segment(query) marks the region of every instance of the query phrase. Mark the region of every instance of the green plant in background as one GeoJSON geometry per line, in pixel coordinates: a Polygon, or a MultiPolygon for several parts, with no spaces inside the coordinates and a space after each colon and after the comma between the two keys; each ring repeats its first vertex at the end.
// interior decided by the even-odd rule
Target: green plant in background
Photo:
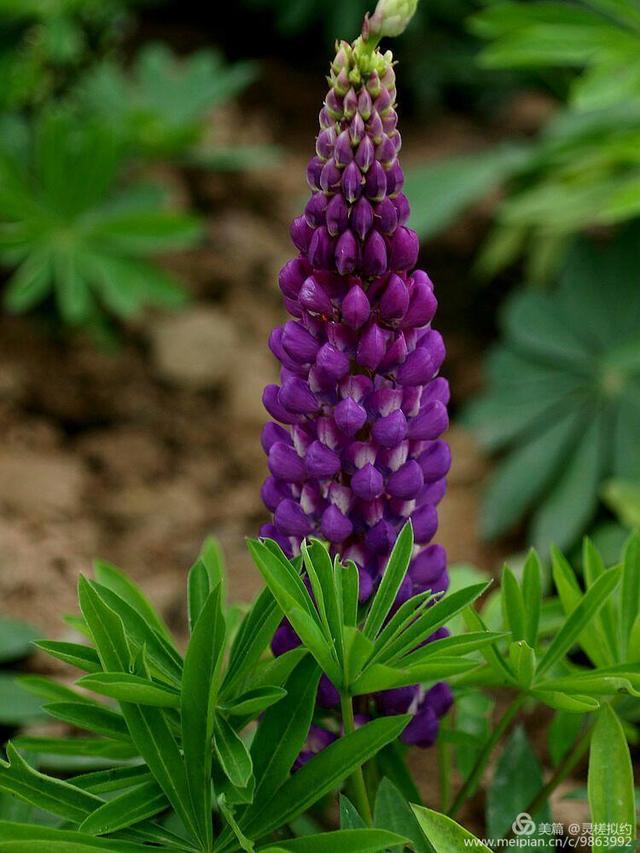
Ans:
{"type": "Polygon", "coordinates": [[[25,312],[52,296],[63,322],[75,325],[90,323],[105,309],[119,317],[127,317],[145,305],[177,306],[185,299],[180,286],[170,275],[148,261],[151,254],[192,245],[199,235],[199,225],[191,215],[163,209],[160,191],[129,180],[125,186],[120,182],[125,168],[124,151],[105,125],[87,119],[68,110],[45,111],[32,129],[18,120],[5,124],[4,144],[0,150],[0,259],[4,265],[16,268],[5,288],[4,305],[12,312],[25,312]]]}
{"type": "Polygon", "coordinates": [[[168,48],[160,44],[148,44],[140,50],[129,72],[112,60],[98,65],[81,81],[78,91],[78,99],[83,110],[105,122],[135,156],[153,159],[183,159],[213,168],[232,166],[239,168],[262,163],[271,152],[266,146],[235,146],[233,151],[214,146],[206,141],[207,125],[213,109],[242,91],[256,76],[256,66],[248,61],[226,66],[219,54],[212,50],[201,50],[183,59],[177,59],[168,48]]]}
{"type": "MultiPolygon", "coordinates": [[[[0,617],[0,727],[10,727],[23,724],[37,718],[42,715],[41,704],[23,689],[18,681],[18,672],[15,667],[28,659],[33,652],[32,642],[37,635],[34,629],[28,624],[4,617],[0,617]]],[[[0,816],[2,811],[0,797],[0,816]]]]}
{"type": "Polygon", "coordinates": [[[55,719],[86,731],[83,737],[20,736],[7,746],[7,760],[0,760],[0,790],[31,807],[30,821],[0,819],[0,851],[70,851],[163,849],[181,851],[378,851],[391,847],[431,853],[458,853],[469,833],[453,821],[463,804],[472,797],[494,751],[503,744],[487,799],[487,828],[497,839],[507,834],[516,815],[527,810],[537,821],[552,820],[548,797],[590,751],[588,796],[594,823],[616,826],[630,840],[635,837],[635,801],[627,738],[635,739],[640,688],[640,537],[630,538],[621,563],[609,569],[589,541],[584,545],[585,589],[558,550],[553,552],[553,577],[558,599],[543,601],[543,572],[535,551],[529,555],[519,579],[505,566],[501,587],[478,612],[471,606],[487,588],[486,582],[463,586],[443,599],[420,594],[396,609],[393,604],[410,562],[412,538],[409,525],[400,536],[376,594],[366,605],[357,606],[358,574],[354,565],[330,560],[326,546],[314,540],[304,544],[302,556],[290,562],[273,540],[250,541],[250,550],[268,586],[239,621],[224,602],[225,579],[217,546],[208,542],[188,575],[189,644],[181,655],[164,621],[134,584],[113,565],[96,563],[95,580],[79,579],[80,616],[72,621],[88,642],[38,642],[39,648],[86,673],[71,687],[43,677],[26,677],[24,686],[46,702],[45,710],[55,719]],[[362,694],[447,677],[458,694],[480,698],[498,686],[512,693],[511,702],[494,723],[472,740],[471,761],[454,798],[451,794],[454,750],[469,752],[464,715],[443,729],[438,756],[442,798],[439,813],[424,807],[397,740],[411,716],[388,716],[355,725],[353,703],[362,694]],[[321,671],[330,677],[341,693],[342,732],[297,770],[290,770],[308,738],[321,671]],[[546,782],[522,727],[511,728],[523,707],[538,703],[555,710],[549,741],[556,767],[546,782]],[[267,649],[283,614],[291,620],[304,644],[274,659],[267,649]],[[339,796],[341,830],[329,830],[321,801],[346,785],[350,796],[339,796]],[[36,768],[54,764],[57,757],[84,762],[64,780],[36,768]],[[461,616],[468,629],[424,645],[425,635],[461,616]],[[545,613],[556,602],[561,610],[552,631],[545,613]],[[497,621],[499,630],[488,630],[486,621],[497,621]]]}
{"type": "Polygon", "coordinates": [[[135,4],[133,0],[8,0],[0,0],[0,108],[10,110],[42,103],[53,94],[64,91],[83,69],[120,42],[128,21],[128,10],[135,4]]]}
{"type": "Polygon", "coordinates": [[[640,254],[637,227],[622,231],[616,239],[580,240],[567,258],[557,289],[547,294],[530,290],[516,293],[505,308],[503,328],[504,341],[489,354],[487,391],[467,409],[467,420],[488,449],[505,454],[485,493],[482,528],[489,538],[506,532],[525,516],[531,517],[530,540],[545,549],[552,541],[565,548],[574,544],[595,518],[603,483],[611,478],[640,478],[640,349],[638,333],[640,326],[640,254]]]}
{"type": "Polygon", "coordinates": [[[492,187],[508,181],[506,196],[497,209],[496,224],[478,264],[484,275],[492,275],[526,252],[532,280],[548,277],[561,260],[571,236],[589,226],[614,226],[640,215],[640,12],[635,2],[612,3],[605,0],[578,2],[495,2],[469,20],[472,32],[490,42],[480,56],[480,65],[485,68],[547,73],[561,68],[572,75],[565,108],[559,110],[534,142],[511,145],[418,168],[407,177],[411,195],[427,196],[435,185],[441,195],[432,221],[427,208],[419,225],[429,235],[451,223],[469,204],[485,196],[492,187]]]}

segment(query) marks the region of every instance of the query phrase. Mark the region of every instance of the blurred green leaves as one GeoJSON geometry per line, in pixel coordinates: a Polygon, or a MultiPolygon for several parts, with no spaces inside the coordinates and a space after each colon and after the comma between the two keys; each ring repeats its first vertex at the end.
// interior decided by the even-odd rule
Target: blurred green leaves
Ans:
{"type": "Polygon", "coordinates": [[[640,477],[640,450],[636,439],[640,431],[640,350],[637,343],[640,320],[640,254],[637,227],[628,227],[617,239],[595,242],[581,239],[569,255],[557,291],[549,293],[528,291],[515,294],[507,304],[503,319],[504,342],[495,348],[488,359],[488,390],[467,408],[467,420],[487,448],[503,455],[485,496],[482,525],[488,538],[505,533],[524,517],[530,518],[530,538],[537,547],[546,548],[553,542],[564,548],[574,544],[592,521],[597,510],[602,483],[611,478],[640,477]]]}
{"type": "Polygon", "coordinates": [[[84,120],[70,110],[44,112],[31,133],[24,131],[25,149],[6,148],[0,150],[0,261],[16,268],[5,289],[5,307],[16,313],[27,311],[52,296],[63,321],[75,325],[89,322],[102,309],[124,318],[148,304],[176,306],[185,298],[176,280],[148,261],[151,254],[192,245],[199,235],[199,225],[192,216],[162,209],[159,191],[134,182],[122,189],[116,184],[125,164],[123,151],[105,125],[84,120]]]}

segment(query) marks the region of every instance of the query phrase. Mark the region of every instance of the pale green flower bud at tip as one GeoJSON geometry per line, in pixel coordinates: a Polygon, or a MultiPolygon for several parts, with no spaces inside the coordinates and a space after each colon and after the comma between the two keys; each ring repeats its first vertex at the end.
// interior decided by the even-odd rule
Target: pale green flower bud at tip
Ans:
{"type": "Polygon", "coordinates": [[[373,15],[368,20],[368,30],[370,35],[378,40],[384,37],[395,37],[404,32],[416,12],[418,0],[379,0],[373,15]]]}

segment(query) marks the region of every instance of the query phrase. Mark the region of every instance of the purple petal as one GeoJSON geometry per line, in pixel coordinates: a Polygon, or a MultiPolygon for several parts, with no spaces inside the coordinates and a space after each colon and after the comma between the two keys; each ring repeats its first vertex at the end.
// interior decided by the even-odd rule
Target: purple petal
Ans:
{"type": "Polygon", "coordinates": [[[376,369],[380,363],[385,353],[386,345],[386,336],[376,323],[372,323],[363,333],[358,346],[357,353],[357,360],[359,364],[372,370],[376,369]]]}
{"type": "Polygon", "coordinates": [[[286,535],[302,537],[306,536],[312,531],[312,527],[311,523],[301,507],[297,502],[292,499],[284,499],[278,506],[274,515],[274,522],[278,530],[282,533],[286,535]]]}
{"type": "Polygon", "coordinates": [[[414,440],[432,440],[438,438],[441,434],[447,430],[449,423],[447,409],[440,401],[435,401],[427,404],[421,412],[414,418],[410,420],[408,432],[410,438],[414,440]]]}
{"type": "Polygon", "coordinates": [[[276,442],[270,447],[268,458],[268,466],[273,476],[280,480],[287,482],[294,483],[302,482],[306,477],[306,471],[304,462],[291,445],[283,442],[276,442]]]}
{"type": "Polygon", "coordinates": [[[330,344],[324,344],[318,352],[316,359],[316,366],[323,371],[334,380],[338,380],[347,374],[349,367],[349,358],[343,353],[330,344]]]}
{"type": "Polygon", "coordinates": [[[303,215],[294,219],[291,225],[290,230],[291,239],[298,250],[305,253],[309,248],[314,232],[314,231],[308,223],[303,215]]]}
{"type": "Polygon", "coordinates": [[[439,726],[438,718],[433,709],[427,706],[414,716],[402,733],[400,738],[404,743],[425,748],[433,745],[437,738],[439,726]]]}
{"type": "Polygon", "coordinates": [[[333,237],[343,232],[348,227],[349,217],[349,208],[344,198],[341,194],[336,194],[329,202],[327,207],[325,216],[327,229],[333,237]]]}
{"type": "Polygon", "coordinates": [[[351,273],[356,267],[359,255],[359,247],[355,236],[350,230],[346,230],[339,237],[336,245],[335,256],[335,264],[339,274],[344,275],[351,273]]]}
{"type": "Polygon", "coordinates": [[[384,293],[380,301],[380,311],[383,318],[388,321],[399,320],[405,315],[409,305],[409,292],[406,284],[400,276],[393,274],[389,277],[384,293]]]}
{"type": "Polygon", "coordinates": [[[262,431],[261,440],[262,447],[265,453],[268,453],[271,447],[277,440],[285,443],[291,444],[291,435],[285,428],[273,422],[267,422],[264,426],[262,431]]]}
{"type": "Polygon", "coordinates": [[[364,246],[362,258],[362,268],[365,275],[373,277],[381,275],[387,271],[387,251],[384,239],[380,233],[374,229],[370,231],[366,239],[364,246]]]}
{"type": "Polygon", "coordinates": [[[354,160],[344,170],[341,182],[342,191],[347,201],[351,204],[359,198],[362,192],[362,186],[363,180],[361,171],[354,160]]]}
{"type": "Polygon", "coordinates": [[[434,506],[430,504],[425,504],[417,509],[411,516],[411,520],[414,532],[414,539],[417,544],[426,544],[434,537],[438,524],[438,513],[434,506]]]}
{"type": "Polygon", "coordinates": [[[407,270],[414,267],[418,257],[419,247],[419,241],[416,232],[404,226],[397,228],[391,239],[390,256],[390,264],[393,269],[398,270],[407,270]]]}
{"type": "Polygon", "coordinates": [[[332,503],[324,512],[322,516],[320,528],[323,535],[328,541],[334,544],[339,544],[349,537],[353,531],[353,523],[332,503]]]}
{"type": "Polygon", "coordinates": [[[420,490],[423,484],[423,479],[422,472],[418,463],[414,460],[409,460],[390,476],[387,485],[387,491],[391,496],[405,500],[410,500],[416,497],[420,490]]]}
{"type": "Polygon", "coordinates": [[[288,354],[296,361],[306,363],[313,362],[319,349],[319,343],[313,335],[298,322],[290,320],[285,324],[281,341],[282,345],[288,354]]]}
{"type": "Polygon", "coordinates": [[[383,493],[384,486],[384,480],[382,474],[370,463],[368,463],[354,474],[351,480],[351,488],[355,495],[365,500],[369,501],[383,493]]]}
{"type": "Polygon", "coordinates": [[[299,414],[312,414],[320,410],[320,405],[316,397],[311,390],[308,383],[298,377],[290,377],[285,380],[281,386],[278,398],[280,403],[289,411],[299,414]]]}
{"type": "Polygon", "coordinates": [[[356,284],[350,288],[342,303],[342,312],[345,323],[353,329],[358,329],[367,321],[370,315],[370,306],[369,301],[364,291],[360,285],[356,284]]]}
{"type": "Polygon", "coordinates": [[[418,460],[422,470],[424,479],[426,483],[432,483],[441,479],[448,473],[451,463],[451,452],[447,443],[441,440],[438,440],[431,443],[429,447],[421,454],[418,460]]]}
{"type": "Polygon", "coordinates": [[[293,258],[286,263],[279,272],[279,285],[283,295],[292,299],[296,299],[301,286],[308,274],[308,268],[305,262],[300,258],[293,258]]]}
{"type": "Polygon", "coordinates": [[[261,496],[264,504],[270,512],[274,512],[281,501],[291,497],[291,490],[282,480],[278,480],[272,476],[264,480],[261,489],[261,496]]]}
{"type": "Polygon", "coordinates": [[[280,422],[286,424],[295,424],[300,420],[299,416],[287,410],[279,401],[280,387],[274,383],[266,386],[263,392],[262,401],[265,408],[271,417],[280,422]]]}
{"type": "Polygon", "coordinates": [[[445,548],[438,544],[434,544],[428,546],[414,558],[409,569],[409,574],[415,584],[428,588],[446,571],[447,560],[445,548]]]}
{"type": "Polygon", "coordinates": [[[407,434],[407,422],[403,412],[399,409],[389,415],[378,420],[373,424],[372,435],[376,443],[384,447],[393,447],[403,441],[407,434]]]}
{"type": "Polygon", "coordinates": [[[298,296],[300,303],[309,311],[329,316],[332,312],[332,304],[330,299],[324,288],[318,282],[314,276],[309,276],[302,285],[298,296]]]}
{"type": "Polygon", "coordinates": [[[355,435],[362,427],[367,419],[367,414],[364,408],[350,398],[346,398],[336,405],[333,413],[336,423],[340,430],[349,436],[355,435]]]}
{"type": "Polygon", "coordinates": [[[318,441],[314,441],[308,449],[305,458],[307,472],[311,477],[318,478],[329,478],[334,476],[340,469],[340,460],[337,454],[325,445],[318,441]]]}

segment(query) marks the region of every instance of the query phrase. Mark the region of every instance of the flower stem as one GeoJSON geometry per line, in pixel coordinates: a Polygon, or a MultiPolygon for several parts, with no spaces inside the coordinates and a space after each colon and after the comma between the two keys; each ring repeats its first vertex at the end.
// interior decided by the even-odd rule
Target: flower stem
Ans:
{"type": "MultiPolygon", "coordinates": [[[[372,826],[373,819],[366,788],[362,767],[359,767],[354,770],[350,781],[354,800],[354,804],[367,825],[372,826]]],[[[352,700],[348,694],[342,692],[341,697],[341,711],[345,735],[355,732],[355,725],[352,700]]]]}
{"type": "Polygon", "coordinates": [[[517,695],[507,708],[490,737],[485,743],[469,775],[465,781],[448,812],[449,817],[454,817],[467,799],[473,795],[494,749],[504,734],[526,699],[526,694],[522,693],[517,695]]]}

